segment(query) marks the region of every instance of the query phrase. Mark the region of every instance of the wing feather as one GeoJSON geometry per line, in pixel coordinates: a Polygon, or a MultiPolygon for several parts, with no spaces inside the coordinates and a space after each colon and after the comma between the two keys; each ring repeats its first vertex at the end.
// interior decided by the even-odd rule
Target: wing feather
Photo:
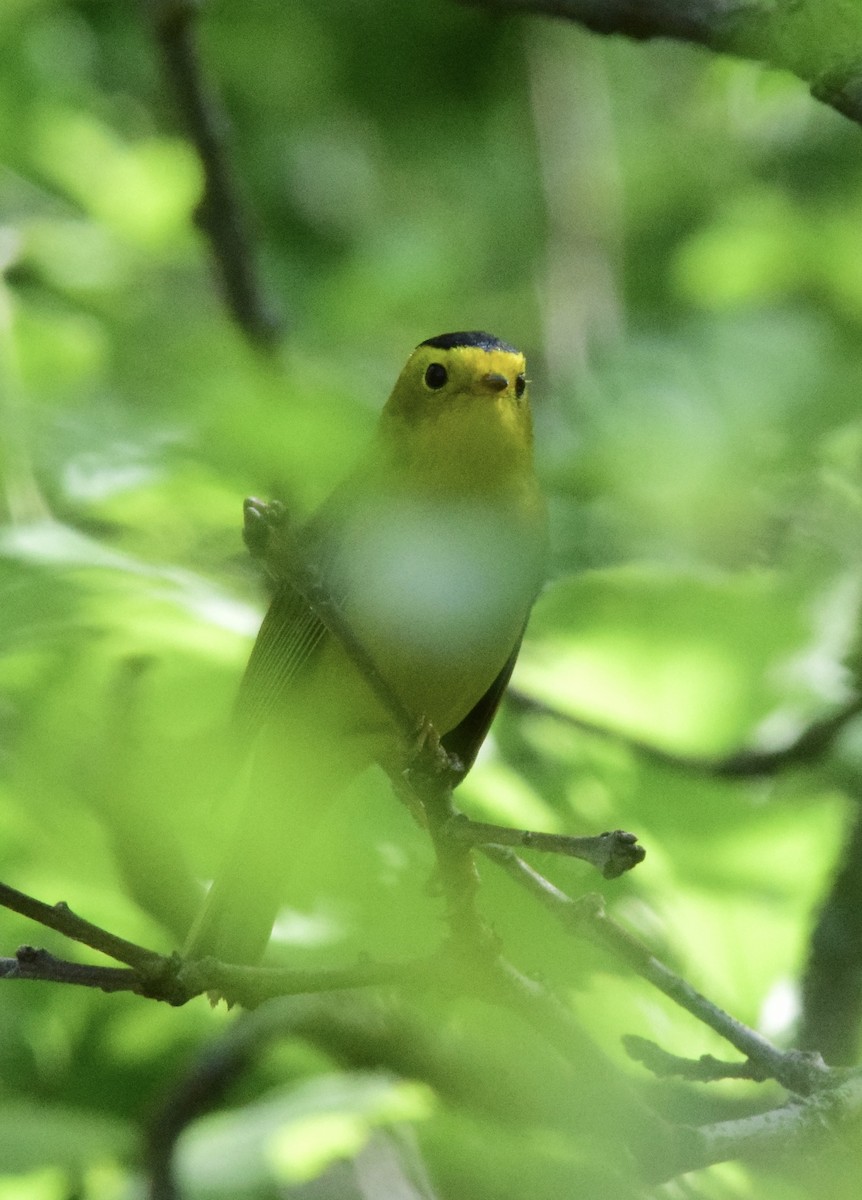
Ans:
{"type": "Polygon", "coordinates": [[[327,634],[325,627],[298,593],[286,584],[281,584],[273,599],[262,623],[239,688],[235,709],[237,726],[244,736],[251,737],[282,705],[293,681],[312,659],[327,634]]]}

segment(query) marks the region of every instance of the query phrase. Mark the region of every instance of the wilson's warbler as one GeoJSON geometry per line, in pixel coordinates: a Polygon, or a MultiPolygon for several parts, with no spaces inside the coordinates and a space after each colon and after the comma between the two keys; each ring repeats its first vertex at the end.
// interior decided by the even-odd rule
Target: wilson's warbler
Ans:
{"type": "MultiPolygon", "coordinates": [[[[294,541],[304,560],[315,568],[358,639],[409,712],[430,723],[445,745],[469,769],[486,734],[512,670],[528,614],[543,578],[546,514],[534,471],[531,415],[523,354],[486,332],[460,332],[429,339],[412,352],[382,412],[375,442],[361,466],[340,486],[294,541]]],[[[261,956],[308,830],[301,808],[326,815],[325,801],[374,760],[393,770],[404,766],[410,749],[345,650],[288,582],[281,582],[264,619],[240,689],[236,718],[254,740],[251,764],[225,858],[186,946],[189,958],[212,954],[226,961],[252,963],[261,956]]]]}

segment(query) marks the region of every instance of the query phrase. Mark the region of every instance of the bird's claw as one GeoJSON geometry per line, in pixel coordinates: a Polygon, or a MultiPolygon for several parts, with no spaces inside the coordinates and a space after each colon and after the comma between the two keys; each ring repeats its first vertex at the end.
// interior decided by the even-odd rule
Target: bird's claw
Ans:
{"type": "Polygon", "coordinates": [[[461,760],[446,749],[435,727],[424,714],[419,720],[414,743],[410,757],[409,770],[434,778],[450,776],[454,784],[460,781],[465,773],[461,760]]]}
{"type": "Polygon", "coordinates": [[[284,524],[286,517],[286,507],[279,501],[266,502],[254,497],[247,497],[243,503],[243,540],[252,557],[265,557],[270,548],[270,544],[272,533],[284,524]]]}

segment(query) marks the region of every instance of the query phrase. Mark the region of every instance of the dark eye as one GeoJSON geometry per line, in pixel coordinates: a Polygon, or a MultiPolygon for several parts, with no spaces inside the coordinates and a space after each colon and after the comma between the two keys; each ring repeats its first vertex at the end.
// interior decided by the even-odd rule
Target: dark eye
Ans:
{"type": "Polygon", "coordinates": [[[527,381],[525,375],[522,373],[517,376],[515,386],[515,393],[517,398],[521,398],[523,396],[526,386],[527,381]]]}
{"type": "Polygon", "coordinates": [[[444,386],[448,379],[448,373],[445,367],[439,363],[433,362],[427,367],[424,378],[427,386],[434,390],[438,390],[444,386]]]}

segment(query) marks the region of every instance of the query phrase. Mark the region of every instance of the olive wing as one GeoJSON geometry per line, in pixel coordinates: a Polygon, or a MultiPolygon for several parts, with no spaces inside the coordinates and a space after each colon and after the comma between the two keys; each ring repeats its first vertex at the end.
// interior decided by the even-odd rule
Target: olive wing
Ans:
{"type": "Polygon", "coordinates": [[[314,656],[327,634],[327,630],[303,597],[287,584],[281,583],[263,620],[238,691],[235,709],[236,724],[241,736],[251,738],[281,707],[293,681],[314,656]]]}

